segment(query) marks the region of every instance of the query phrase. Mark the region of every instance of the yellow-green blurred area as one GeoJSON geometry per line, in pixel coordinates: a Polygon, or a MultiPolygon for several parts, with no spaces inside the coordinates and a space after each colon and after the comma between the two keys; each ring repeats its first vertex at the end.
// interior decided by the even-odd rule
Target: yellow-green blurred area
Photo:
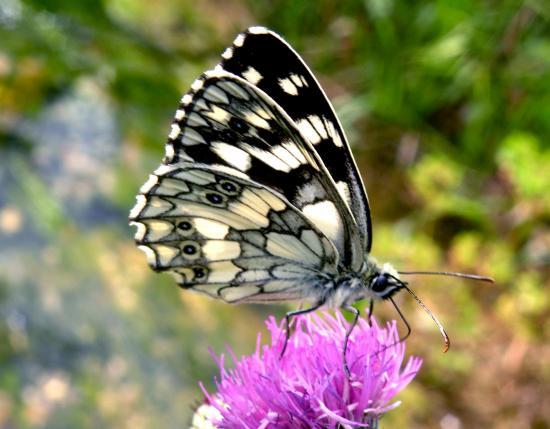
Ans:
{"type": "MultiPolygon", "coordinates": [[[[453,344],[445,355],[437,329],[408,294],[396,298],[413,329],[407,351],[425,359],[419,377],[399,396],[404,403],[381,420],[381,428],[550,428],[550,405],[550,5],[546,0],[502,1],[447,0],[416,2],[389,0],[341,1],[253,0],[165,0],[41,1],[0,0],[0,428],[186,428],[193,408],[202,398],[199,379],[211,390],[217,369],[207,348],[220,354],[228,344],[239,354],[250,353],[267,314],[282,315],[294,306],[232,306],[178,289],[170,276],[152,273],[136,246],[126,218],[139,187],[161,160],[170,123],[182,94],[201,72],[214,66],[238,32],[251,25],[264,24],[284,36],[303,56],[325,88],[343,122],[368,191],[374,219],[374,255],[404,270],[450,270],[495,276],[496,284],[488,285],[451,278],[408,277],[411,286],[445,325],[453,344]]],[[[374,311],[381,319],[398,318],[389,304],[379,302],[374,311]]]]}

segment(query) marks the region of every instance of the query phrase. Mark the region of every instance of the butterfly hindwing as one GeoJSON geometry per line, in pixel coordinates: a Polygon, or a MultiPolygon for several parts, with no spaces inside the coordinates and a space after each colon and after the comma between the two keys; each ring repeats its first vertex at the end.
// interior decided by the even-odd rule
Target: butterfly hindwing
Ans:
{"type": "Polygon", "coordinates": [[[289,202],[320,229],[335,245],[340,255],[340,262],[346,266],[359,267],[362,261],[363,253],[356,224],[338,189],[315,150],[284,111],[265,93],[247,81],[225,71],[219,69],[208,72],[193,84],[191,92],[184,96],[173,123],[167,146],[165,163],[189,162],[202,164],[249,179],[282,194],[289,202]]]}
{"type": "Polygon", "coordinates": [[[130,215],[130,219],[137,227],[136,240],[141,249],[147,254],[149,263],[154,270],[171,272],[180,285],[229,302],[256,302],[279,301],[307,298],[311,289],[327,283],[335,272],[338,262],[337,252],[332,243],[282,196],[248,179],[230,174],[209,166],[182,162],[170,165],[161,165],[141,188],[137,203],[130,215]]]}
{"type": "Polygon", "coordinates": [[[358,227],[363,249],[370,250],[372,240],[371,221],[367,195],[345,135],[334,110],[315,77],[294,49],[279,36],[263,27],[251,27],[236,38],[232,45],[222,55],[221,68],[245,79],[265,92],[291,117],[302,133],[312,144],[336,183],[344,199],[349,205],[358,227]]]}

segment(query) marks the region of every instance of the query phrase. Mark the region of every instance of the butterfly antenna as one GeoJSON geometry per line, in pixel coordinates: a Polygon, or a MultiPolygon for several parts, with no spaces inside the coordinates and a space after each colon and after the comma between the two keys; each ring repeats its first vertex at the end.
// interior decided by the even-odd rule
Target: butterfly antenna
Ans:
{"type": "Polygon", "coordinates": [[[494,279],[490,277],[456,272],[434,271],[399,271],[398,273],[401,275],[434,275],[449,276],[463,278],[473,280],[486,282],[491,283],[495,283],[494,279]]]}
{"type": "MultiPolygon", "coordinates": [[[[426,313],[427,313],[437,326],[443,337],[445,345],[443,352],[445,353],[449,350],[450,346],[450,340],[443,326],[436,317],[429,309],[412,290],[407,287],[406,283],[402,282],[402,287],[410,293],[413,297],[426,313]]],[[[398,309],[397,310],[401,316],[401,314],[398,309]]]]}

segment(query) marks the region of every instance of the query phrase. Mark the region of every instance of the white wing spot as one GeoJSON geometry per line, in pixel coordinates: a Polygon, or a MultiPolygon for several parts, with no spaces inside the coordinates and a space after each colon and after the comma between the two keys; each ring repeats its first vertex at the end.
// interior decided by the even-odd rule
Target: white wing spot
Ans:
{"type": "Polygon", "coordinates": [[[238,282],[260,282],[271,277],[267,270],[250,269],[243,272],[239,274],[238,282]]]}
{"type": "Polygon", "coordinates": [[[250,189],[244,188],[240,197],[240,200],[242,203],[254,208],[254,209],[265,217],[266,217],[271,209],[270,205],[265,202],[260,196],[255,193],[250,189]]]}
{"type": "Polygon", "coordinates": [[[137,241],[142,241],[145,236],[147,229],[145,224],[140,222],[130,222],[129,224],[132,226],[136,226],[137,228],[135,233],[134,238],[137,241]]]}
{"type": "Polygon", "coordinates": [[[233,280],[235,277],[241,270],[240,268],[236,266],[230,261],[220,261],[218,262],[211,262],[208,266],[209,270],[208,281],[214,283],[227,283],[233,280]]]}
{"type": "Polygon", "coordinates": [[[342,147],[343,143],[339,133],[337,131],[335,124],[331,121],[326,118],[322,118],[324,119],[325,127],[334,144],[338,147],[342,147]]]}
{"type": "Polygon", "coordinates": [[[282,146],[278,145],[273,147],[272,146],[271,152],[290,166],[291,169],[294,169],[300,166],[300,161],[297,159],[285,148],[282,146]]]}
{"type": "Polygon", "coordinates": [[[193,97],[189,94],[186,94],[182,97],[181,102],[183,105],[187,105],[191,103],[193,97]]]}
{"type": "Polygon", "coordinates": [[[304,77],[295,74],[291,74],[290,77],[290,78],[294,84],[298,87],[306,86],[307,86],[307,84],[304,77]]]}
{"type": "Polygon", "coordinates": [[[236,47],[242,47],[243,44],[245,39],[245,35],[243,34],[239,34],[236,38],[233,43],[236,47]]]}
{"type": "Polygon", "coordinates": [[[143,195],[137,195],[136,198],[136,203],[132,209],[131,210],[129,216],[130,219],[134,219],[138,217],[147,203],[147,198],[143,195]]]}
{"type": "Polygon", "coordinates": [[[251,157],[248,153],[241,149],[227,143],[217,141],[212,143],[212,150],[225,161],[232,166],[242,171],[246,171],[250,168],[251,164],[251,157]]]}
{"type": "Polygon", "coordinates": [[[164,267],[168,267],[171,263],[174,258],[180,253],[179,249],[175,247],[164,245],[160,245],[156,244],[154,249],[157,253],[159,261],[159,265],[164,267]]]}
{"type": "Polygon", "coordinates": [[[171,165],[161,164],[155,169],[154,174],[158,176],[163,176],[168,174],[176,170],[179,167],[176,165],[171,165]]]}
{"type": "Polygon", "coordinates": [[[307,117],[317,132],[321,137],[321,138],[326,139],[328,138],[327,129],[326,131],[325,125],[319,116],[315,115],[311,115],[307,117]]]}
{"type": "Polygon", "coordinates": [[[303,207],[302,211],[307,218],[315,225],[330,239],[334,242],[340,241],[343,230],[343,226],[338,211],[332,201],[322,201],[317,203],[308,205],[303,207]]]}
{"type": "MultiPolygon", "coordinates": [[[[250,177],[242,171],[224,164],[211,164],[211,167],[215,170],[234,176],[245,179],[246,180],[250,180],[250,177]]],[[[191,160],[189,161],[193,162],[195,161],[191,160]]]]}
{"type": "Polygon", "coordinates": [[[172,232],[173,228],[172,223],[166,221],[158,220],[151,220],[146,223],[148,231],[147,239],[151,241],[157,241],[162,240],[166,236],[172,232]]]}
{"type": "Polygon", "coordinates": [[[181,109],[176,110],[175,119],[179,121],[180,120],[185,116],[185,111],[181,109]]]}
{"type": "Polygon", "coordinates": [[[247,29],[248,33],[253,34],[265,34],[269,33],[269,30],[267,28],[260,26],[254,26],[247,29]]]}
{"type": "Polygon", "coordinates": [[[245,114],[245,120],[249,122],[255,126],[261,128],[268,130],[271,128],[269,122],[262,118],[258,113],[254,112],[250,112],[245,114]]]}
{"type": "Polygon", "coordinates": [[[151,174],[148,179],[140,188],[140,193],[144,194],[148,193],[151,189],[159,183],[158,176],[151,174]]]}
{"type": "Polygon", "coordinates": [[[205,258],[211,260],[217,260],[234,259],[239,256],[241,251],[239,243],[235,241],[213,240],[208,240],[202,247],[202,252],[205,258]]]}
{"type": "Polygon", "coordinates": [[[207,238],[214,239],[221,239],[225,238],[228,232],[229,227],[223,223],[208,219],[202,218],[194,218],[194,226],[198,232],[198,233],[207,238]]]}
{"type": "Polygon", "coordinates": [[[298,146],[290,139],[285,139],[287,140],[283,140],[282,145],[285,149],[289,151],[301,164],[306,164],[307,161],[304,155],[298,146]]]}
{"type": "Polygon", "coordinates": [[[196,91],[200,90],[203,86],[204,83],[202,79],[197,79],[192,83],[191,88],[195,91],[196,91]]]}
{"type": "Polygon", "coordinates": [[[175,151],[173,146],[171,143],[167,143],[165,146],[165,154],[166,158],[172,160],[175,155],[175,151]]]}
{"type": "Polygon", "coordinates": [[[230,116],[231,116],[229,112],[223,109],[216,105],[213,105],[213,106],[210,112],[206,112],[205,115],[218,122],[225,125],[229,122],[230,116]]]}
{"type": "Polygon", "coordinates": [[[173,140],[174,139],[178,136],[181,130],[178,124],[172,124],[170,133],[168,137],[173,140]]]}
{"type": "Polygon", "coordinates": [[[155,266],[157,261],[156,260],[156,253],[150,247],[143,245],[137,247],[139,249],[145,253],[147,260],[148,264],[152,266],[155,266]]]}
{"type": "Polygon", "coordinates": [[[283,200],[279,198],[271,192],[265,189],[253,189],[253,192],[266,202],[273,210],[278,211],[282,211],[287,207],[283,200]]]}
{"type": "Polygon", "coordinates": [[[336,185],[338,192],[342,198],[346,203],[349,206],[351,202],[350,190],[348,185],[346,182],[342,181],[337,181],[336,185]]]}
{"type": "Polygon", "coordinates": [[[254,112],[256,114],[264,119],[272,119],[273,117],[273,116],[269,114],[266,110],[259,106],[256,106],[254,112]]]}
{"type": "Polygon", "coordinates": [[[285,79],[279,79],[278,82],[280,86],[283,90],[286,93],[290,95],[298,95],[298,89],[294,83],[288,78],[283,78],[285,79]]]}
{"type": "Polygon", "coordinates": [[[229,210],[237,215],[250,221],[257,225],[269,225],[269,221],[267,218],[254,208],[240,201],[231,201],[228,206],[229,210]]]}
{"type": "Polygon", "coordinates": [[[232,47],[228,47],[222,54],[221,56],[225,59],[227,60],[231,58],[233,54],[233,50],[232,47]]]}
{"type": "Polygon", "coordinates": [[[249,82],[254,85],[256,85],[263,77],[256,69],[251,66],[249,66],[246,71],[242,73],[243,77],[249,82]]]}
{"type": "Polygon", "coordinates": [[[287,172],[291,170],[290,166],[284,162],[272,153],[258,148],[247,144],[241,144],[241,147],[253,156],[268,165],[272,168],[276,170],[287,172]]]}
{"type": "Polygon", "coordinates": [[[297,121],[297,125],[300,131],[304,137],[308,139],[313,145],[318,144],[321,140],[321,136],[317,133],[315,129],[309,121],[308,119],[302,119],[297,121]]]}

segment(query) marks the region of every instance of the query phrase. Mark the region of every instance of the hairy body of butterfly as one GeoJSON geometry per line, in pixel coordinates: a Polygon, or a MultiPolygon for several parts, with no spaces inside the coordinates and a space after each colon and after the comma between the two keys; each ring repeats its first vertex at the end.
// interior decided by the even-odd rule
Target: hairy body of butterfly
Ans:
{"type": "Polygon", "coordinates": [[[276,34],[262,27],[253,27],[239,35],[222,56],[222,62],[195,81],[182,99],[171,128],[163,162],[142,187],[130,215],[131,223],[137,226],[136,240],[154,270],[170,272],[181,287],[203,293],[230,303],[262,303],[294,300],[310,302],[310,307],[287,314],[287,325],[291,316],[312,311],[322,306],[339,307],[354,312],[356,321],[359,313],[351,304],[364,298],[375,300],[389,298],[401,288],[409,290],[389,264],[379,265],[370,255],[372,232],[368,199],[346,138],[332,107],[313,75],[295,51],[276,34]]]}

